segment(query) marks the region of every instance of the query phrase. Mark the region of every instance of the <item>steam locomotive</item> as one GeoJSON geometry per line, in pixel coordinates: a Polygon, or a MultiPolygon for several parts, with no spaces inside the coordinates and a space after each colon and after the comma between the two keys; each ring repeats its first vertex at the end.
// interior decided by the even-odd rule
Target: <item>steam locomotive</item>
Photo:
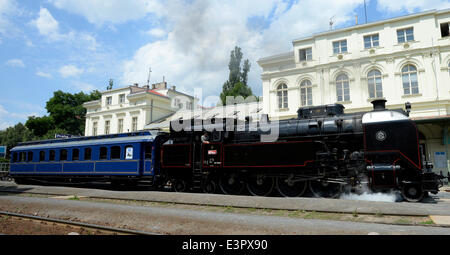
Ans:
{"type": "Polygon", "coordinates": [[[428,192],[437,193],[444,177],[432,172],[432,164],[426,161],[419,143],[418,131],[414,122],[409,119],[410,104],[406,102],[406,110],[387,110],[385,106],[386,100],[375,100],[373,111],[349,114],[344,114],[344,107],[340,104],[301,108],[298,111],[298,118],[273,122],[268,121],[267,116],[257,123],[252,122],[248,119],[240,123],[236,120],[224,119],[220,121],[215,120],[192,120],[186,124],[179,121],[172,122],[170,135],[161,148],[162,153],[161,168],[167,179],[172,181],[175,191],[185,191],[191,188],[201,189],[205,192],[214,192],[217,188],[226,194],[239,194],[246,188],[250,194],[257,196],[268,196],[275,188],[281,196],[292,197],[303,196],[308,189],[314,195],[320,197],[335,197],[344,191],[350,191],[367,185],[373,191],[400,190],[404,199],[408,201],[420,201],[428,192]],[[206,143],[201,137],[211,137],[206,143]]]}
{"type": "Polygon", "coordinates": [[[337,197],[340,193],[357,189],[366,186],[375,191],[399,190],[407,201],[420,201],[428,192],[437,193],[444,177],[433,172],[431,163],[425,161],[424,154],[419,144],[417,127],[409,118],[410,104],[406,103],[406,110],[386,110],[384,100],[376,100],[372,111],[344,115],[344,106],[337,104],[302,108],[298,109],[298,117],[290,120],[270,121],[265,114],[259,122],[254,122],[248,117],[244,122],[233,119],[204,119],[178,120],[170,122],[170,133],[138,132],[87,137],[25,142],[12,149],[10,175],[18,184],[33,181],[61,182],[108,181],[117,186],[143,184],[159,188],[170,188],[179,192],[198,190],[209,193],[221,191],[226,194],[239,194],[246,190],[253,196],[269,196],[276,191],[283,196],[296,197],[304,195],[308,191],[317,197],[337,197]]]}

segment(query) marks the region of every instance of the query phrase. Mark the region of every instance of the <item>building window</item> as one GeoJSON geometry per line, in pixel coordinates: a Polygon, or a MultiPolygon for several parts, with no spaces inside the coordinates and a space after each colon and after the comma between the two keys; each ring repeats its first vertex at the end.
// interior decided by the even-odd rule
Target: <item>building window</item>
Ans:
{"type": "Polygon", "coordinates": [[[110,132],[110,121],[108,120],[106,121],[105,122],[105,133],[107,136],[110,132]]]}
{"type": "Polygon", "coordinates": [[[414,41],[414,38],[413,27],[409,28],[401,29],[397,30],[398,43],[402,43],[410,41],[414,41]]]}
{"type": "Polygon", "coordinates": [[[350,101],[350,97],[349,80],[348,76],[346,74],[342,74],[338,76],[336,80],[336,87],[337,101],[340,102],[346,101],[350,101]]]}
{"type": "Polygon", "coordinates": [[[299,52],[300,61],[307,61],[312,60],[312,48],[307,48],[305,49],[300,49],[299,52]]]}
{"type": "Polygon", "coordinates": [[[93,122],[93,128],[92,135],[95,136],[97,135],[98,126],[98,122],[93,122]]]}
{"type": "Polygon", "coordinates": [[[381,72],[375,69],[375,70],[370,71],[367,76],[368,82],[369,97],[372,98],[379,98],[383,97],[382,86],[382,79],[381,72]]]}
{"type": "Polygon", "coordinates": [[[125,94],[120,94],[119,97],[119,103],[124,103],[125,101],[125,94]]]}
{"type": "Polygon", "coordinates": [[[119,133],[123,133],[123,119],[118,119],[118,130],[117,128],[118,132],[119,133]]]}
{"type": "Polygon", "coordinates": [[[312,102],[312,84],[310,80],[305,80],[301,82],[300,86],[301,102],[302,106],[310,105],[314,104],[312,102]]]}
{"type": "Polygon", "coordinates": [[[106,105],[112,105],[112,97],[110,96],[111,97],[106,97],[106,105]]]}
{"type": "Polygon", "coordinates": [[[376,34],[372,35],[364,36],[364,46],[366,49],[379,46],[379,34],[376,34]]]}
{"type": "Polygon", "coordinates": [[[442,37],[446,37],[450,36],[450,33],[449,24],[447,21],[446,23],[442,23],[440,24],[441,34],[442,37]]]}
{"type": "Polygon", "coordinates": [[[402,68],[402,78],[404,93],[406,95],[414,94],[418,94],[419,92],[418,85],[418,81],[417,70],[415,66],[411,65],[407,65],[402,68]]]}
{"type": "Polygon", "coordinates": [[[132,132],[133,132],[137,131],[138,119],[138,117],[133,117],[132,120],[132,132]]]}
{"type": "Polygon", "coordinates": [[[347,52],[347,40],[343,40],[339,41],[333,42],[333,53],[336,54],[343,53],[347,52]]]}
{"type": "Polygon", "coordinates": [[[278,107],[278,109],[288,108],[288,92],[287,85],[285,84],[280,84],[277,88],[278,107]]]}

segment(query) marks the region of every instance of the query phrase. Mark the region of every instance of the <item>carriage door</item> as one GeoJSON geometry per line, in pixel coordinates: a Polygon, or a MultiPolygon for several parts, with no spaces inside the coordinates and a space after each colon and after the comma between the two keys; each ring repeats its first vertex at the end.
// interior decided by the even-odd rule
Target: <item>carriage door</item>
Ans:
{"type": "Polygon", "coordinates": [[[144,150],[144,175],[152,175],[154,174],[153,170],[152,157],[152,148],[153,144],[151,143],[145,143],[144,150]]]}

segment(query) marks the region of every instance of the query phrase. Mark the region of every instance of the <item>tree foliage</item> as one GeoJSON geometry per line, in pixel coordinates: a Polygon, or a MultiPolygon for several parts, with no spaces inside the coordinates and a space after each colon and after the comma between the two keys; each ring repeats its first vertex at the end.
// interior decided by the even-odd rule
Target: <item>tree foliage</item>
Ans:
{"type": "Polygon", "coordinates": [[[21,142],[28,141],[36,139],[32,132],[21,123],[19,123],[15,125],[15,126],[7,128],[6,130],[1,130],[0,133],[0,144],[2,145],[6,145],[7,147],[7,157],[9,157],[10,153],[9,151],[19,143],[21,142]]]}
{"type": "Polygon", "coordinates": [[[54,138],[54,134],[57,133],[80,135],[84,133],[86,110],[82,104],[88,101],[97,100],[101,98],[101,93],[96,90],[88,94],[82,92],[74,94],[58,91],[54,92],[53,97],[48,100],[46,104],[46,108],[49,114],[48,116],[38,117],[33,116],[29,117],[25,125],[37,137],[44,139],[49,139],[54,138]]]}
{"type": "Polygon", "coordinates": [[[230,57],[229,68],[229,77],[227,81],[223,84],[223,88],[222,92],[220,96],[222,104],[226,106],[226,99],[230,96],[234,97],[241,96],[244,98],[253,95],[251,88],[247,85],[248,78],[248,74],[250,70],[251,65],[248,59],[245,60],[241,72],[241,65],[243,54],[240,47],[236,46],[235,45],[235,49],[231,51],[230,57]]]}

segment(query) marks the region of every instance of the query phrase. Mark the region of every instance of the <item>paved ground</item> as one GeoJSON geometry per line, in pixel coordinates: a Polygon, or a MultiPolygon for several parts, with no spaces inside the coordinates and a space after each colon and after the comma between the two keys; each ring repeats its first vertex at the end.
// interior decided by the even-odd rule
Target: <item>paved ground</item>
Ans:
{"type": "MultiPolygon", "coordinates": [[[[403,215],[426,216],[430,215],[445,216],[450,216],[450,192],[441,192],[437,195],[432,195],[422,203],[394,202],[363,201],[359,200],[339,199],[311,198],[258,197],[246,196],[234,196],[215,194],[191,193],[160,192],[154,191],[117,191],[101,189],[79,188],[50,186],[17,185],[12,182],[0,182],[0,191],[21,192],[31,192],[41,194],[70,195],[105,198],[111,198],[163,202],[172,202],[190,204],[212,205],[253,208],[300,210],[323,212],[335,212],[352,213],[356,211],[361,214],[366,213],[381,213],[384,215],[403,215]]],[[[370,196],[365,199],[378,199],[370,196]]]]}
{"type": "Polygon", "coordinates": [[[450,235],[450,228],[423,226],[409,226],[382,224],[324,220],[304,219],[272,216],[250,215],[230,213],[223,213],[182,209],[137,206],[57,199],[5,195],[0,197],[0,210],[68,220],[82,221],[87,223],[166,234],[200,235],[204,234],[209,235],[223,234],[232,235],[238,234],[242,235],[253,234],[261,235],[284,234],[290,234],[339,235],[366,235],[371,234],[394,235],[450,235]]]}

